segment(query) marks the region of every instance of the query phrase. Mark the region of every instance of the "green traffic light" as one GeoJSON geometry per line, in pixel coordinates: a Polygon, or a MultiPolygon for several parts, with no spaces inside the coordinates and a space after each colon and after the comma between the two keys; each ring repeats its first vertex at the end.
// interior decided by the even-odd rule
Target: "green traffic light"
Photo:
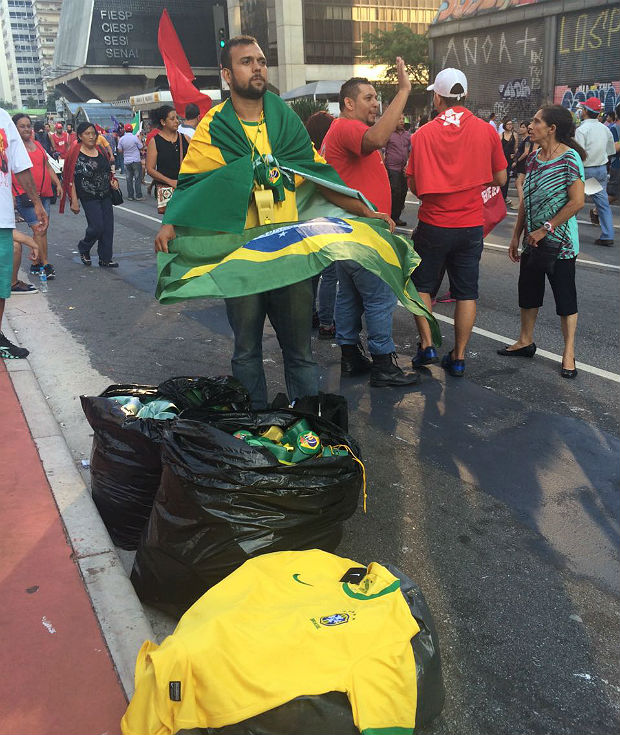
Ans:
{"type": "Polygon", "coordinates": [[[220,40],[219,44],[222,49],[225,45],[225,41],[224,40],[220,40]]]}

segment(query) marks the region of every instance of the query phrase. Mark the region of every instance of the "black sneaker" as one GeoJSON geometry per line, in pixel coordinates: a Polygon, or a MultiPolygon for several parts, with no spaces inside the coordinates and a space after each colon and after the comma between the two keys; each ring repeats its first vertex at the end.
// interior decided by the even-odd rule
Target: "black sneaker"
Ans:
{"type": "Polygon", "coordinates": [[[118,262],[112,261],[103,261],[99,260],[99,264],[98,262],[99,267],[112,268],[118,268],[119,266],[118,262]]]}
{"type": "Polygon", "coordinates": [[[413,385],[419,383],[420,377],[418,373],[404,373],[397,363],[396,353],[382,355],[372,355],[373,362],[370,374],[370,385],[374,387],[386,387],[393,386],[395,387],[413,385]]]}
{"type": "Polygon", "coordinates": [[[29,350],[19,347],[8,340],[3,333],[0,332],[0,358],[7,359],[21,359],[26,358],[29,354],[29,350]]]}
{"type": "Polygon", "coordinates": [[[359,343],[355,345],[341,345],[342,352],[341,363],[341,375],[346,376],[351,376],[369,373],[372,367],[372,363],[365,355],[362,345],[359,343]]]}
{"type": "Polygon", "coordinates": [[[80,259],[84,266],[91,267],[92,263],[90,256],[88,253],[80,253],[80,259]]]}
{"type": "Polygon", "coordinates": [[[49,263],[44,266],[44,268],[47,278],[47,280],[53,280],[55,277],[55,270],[52,264],[49,263]]]}

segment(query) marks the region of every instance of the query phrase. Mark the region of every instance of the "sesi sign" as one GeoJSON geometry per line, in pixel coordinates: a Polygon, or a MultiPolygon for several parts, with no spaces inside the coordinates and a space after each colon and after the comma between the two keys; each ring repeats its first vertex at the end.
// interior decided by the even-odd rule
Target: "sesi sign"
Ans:
{"type": "Polygon", "coordinates": [[[214,38],[213,6],[217,0],[184,0],[178,3],[167,0],[93,0],[87,65],[110,67],[121,66],[150,66],[159,67],[163,65],[157,42],[159,18],[166,4],[190,64],[196,67],[217,67],[217,51],[214,43],[210,44],[204,40],[214,38]]]}

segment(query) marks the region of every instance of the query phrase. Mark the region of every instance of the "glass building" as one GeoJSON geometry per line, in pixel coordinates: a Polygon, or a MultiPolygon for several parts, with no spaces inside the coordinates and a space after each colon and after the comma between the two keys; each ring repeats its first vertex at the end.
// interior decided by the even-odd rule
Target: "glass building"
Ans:
{"type": "Polygon", "coordinates": [[[369,33],[391,29],[398,23],[407,24],[415,33],[424,34],[437,14],[441,0],[237,0],[233,2],[228,1],[230,32],[235,32],[231,6],[237,7],[240,24],[238,32],[255,36],[266,54],[269,66],[275,73],[273,83],[282,91],[313,81],[347,78],[358,73],[373,77],[366,54],[364,38],[369,33]],[[292,34],[295,41],[282,50],[282,41],[292,34]],[[282,67],[298,66],[290,74],[282,73],[282,67]]]}
{"type": "Polygon", "coordinates": [[[37,106],[45,104],[45,98],[35,25],[34,0],[1,0],[0,5],[0,22],[5,50],[6,64],[6,74],[2,80],[3,96],[8,98],[17,106],[25,106],[27,99],[32,99],[37,106]]]}

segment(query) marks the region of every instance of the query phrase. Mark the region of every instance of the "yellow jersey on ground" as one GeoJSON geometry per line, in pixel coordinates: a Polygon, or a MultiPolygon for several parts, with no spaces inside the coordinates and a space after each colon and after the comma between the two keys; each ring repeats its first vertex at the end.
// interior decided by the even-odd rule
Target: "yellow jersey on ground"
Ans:
{"type": "Polygon", "coordinates": [[[135,693],[121,724],[124,735],[170,735],[182,729],[218,727],[237,723],[281,705],[303,695],[318,695],[332,691],[345,692],[349,699],[355,724],[364,735],[408,735],[414,731],[417,697],[415,661],[410,640],[420,631],[400,590],[400,581],[379,563],[371,563],[359,584],[340,581],[348,570],[360,564],[319,550],[270,553],[250,560],[202,596],[181,619],[174,633],[158,645],[148,641],[140,649],[136,666],[135,693]]]}

